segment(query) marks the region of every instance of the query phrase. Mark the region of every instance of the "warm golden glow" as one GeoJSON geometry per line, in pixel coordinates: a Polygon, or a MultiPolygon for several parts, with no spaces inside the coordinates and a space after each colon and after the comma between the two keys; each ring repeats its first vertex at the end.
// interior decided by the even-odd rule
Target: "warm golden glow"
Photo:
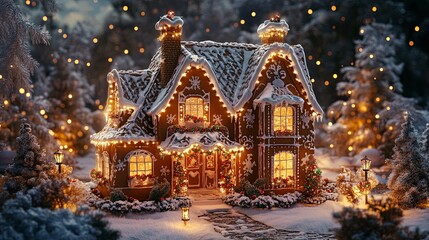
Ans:
{"type": "Polygon", "coordinates": [[[294,176],[294,156],[291,152],[284,151],[280,152],[279,152],[274,155],[274,178],[280,178],[285,179],[289,177],[290,176],[294,176]]]}
{"type": "Polygon", "coordinates": [[[273,118],[274,118],[274,131],[287,132],[293,132],[294,128],[293,129],[294,121],[294,111],[292,107],[286,107],[282,106],[280,107],[275,107],[273,118]]]}
{"type": "Polygon", "coordinates": [[[140,175],[144,174],[147,175],[152,174],[152,159],[150,155],[143,153],[141,153],[130,157],[129,166],[130,176],[140,175]]]}
{"type": "Polygon", "coordinates": [[[182,207],[182,222],[183,220],[186,224],[186,221],[189,221],[190,220],[189,213],[189,207],[182,207]]]}
{"type": "Polygon", "coordinates": [[[186,99],[185,104],[185,114],[188,115],[200,118],[204,118],[204,103],[202,98],[198,97],[190,97],[186,99]]]}

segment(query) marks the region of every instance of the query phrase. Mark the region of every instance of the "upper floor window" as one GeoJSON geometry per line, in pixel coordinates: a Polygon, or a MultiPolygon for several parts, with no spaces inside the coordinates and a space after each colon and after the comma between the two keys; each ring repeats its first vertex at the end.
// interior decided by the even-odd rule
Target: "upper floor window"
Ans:
{"type": "Polygon", "coordinates": [[[198,97],[188,97],[185,102],[185,115],[195,117],[204,119],[204,102],[202,98],[198,97]]]}
{"type": "Polygon", "coordinates": [[[133,153],[129,158],[129,176],[131,177],[137,175],[143,175],[143,173],[146,177],[148,175],[152,175],[153,166],[153,162],[152,155],[146,152],[140,151],[133,153]]]}
{"type": "Polygon", "coordinates": [[[291,133],[294,131],[294,111],[293,107],[287,106],[278,106],[280,107],[275,107],[273,117],[273,126],[274,132],[291,133]]]}

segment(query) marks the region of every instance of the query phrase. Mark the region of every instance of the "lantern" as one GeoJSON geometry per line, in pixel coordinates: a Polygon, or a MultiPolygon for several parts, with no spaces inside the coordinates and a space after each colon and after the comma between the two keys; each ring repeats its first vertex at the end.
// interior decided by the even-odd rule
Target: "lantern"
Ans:
{"type": "Polygon", "coordinates": [[[189,216],[189,212],[190,208],[188,207],[184,207],[180,208],[182,209],[182,220],[186,226],[186,222],[190,220],[189,216]]]}
{"type": "Polygon", "coordinates": [[[370,169],[371,161],[365,154],[364,158],[361,159],[362,170],[365,171],[369,171],[370,169]]]}
{"type": "Polygon", "coordinates": [[[60,150],[57,150],[54,154],[54,158],[56,162],[56,163],[59,167],[59,173],[61,173],[61,166],[63,161],[64,155],[60,150]]]}
{"type": "MultiPolygon", "coordinates": [[[[371,161],[365,154],[364,158],[361,159],[362,170],[365,172],[365,186],[370,186],[368,180],[368,172],[370,169],[371,161]]],[[[367,196],[368,195],[370,191],[370,187],[364,191],[365,198],[365,202],[366,204],[368,203],[367,196]]]]}

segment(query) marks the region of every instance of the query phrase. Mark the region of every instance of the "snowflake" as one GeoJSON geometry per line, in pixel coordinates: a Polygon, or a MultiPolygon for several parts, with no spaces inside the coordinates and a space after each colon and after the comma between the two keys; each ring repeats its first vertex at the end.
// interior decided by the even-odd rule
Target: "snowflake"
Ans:
{"type": "Polygon", "coordinates": [[[256,115],[252,114],[252,109],[247,109],[247,111],[243,117],[244,121],[246,121],[246,128],[253,128],[253,125],[255,120],[255,116],[256,115]]]}
{"type": "Polygon", "coordinates": [[[187,87],[187,89],[191,89],[195,90],[200,89],[200,80],[198,76],[191,76],[190,80],[189,80],[191,84],[191,86],[189,87],[187,87]]]}
{"type": "Polygon", "coordinates": [[[174,114],[168,114],[167,117],[167,123],[169,124],[173,124],[174,123],[176,119],[176,115],[174,114]]]}
{"type": "Polygon", "coordinates": [[[302,118],[303,126],[303,128],[309,128],[309,124],[311,120],[311,117],[309,115],[307,110],[306,109],[302,118]]]}
{"type": "Polygon", "coordinates": [[[219,113],[219,115],[213,115],[213,119],[214,125],[222,125],[222,117],[219,113]]]}
{"type": "Polygon", "coordinates": [[[161,166],[160,172],[161,174],[161,176],[167,176],[170,172],[170,170],[166,167],[168,166],[161,166]]]}
{"type": "Polygon", "coordinates": [[[247,176],[253,173],[253,168],[256,164],[252,159],[253,155],[251,154],[247,154],[247,156],[245,160],[244,161],[244,165],[243,163],[244,169],[243,167],[244,175],[247,176]]]}
{"type": "Polygon", "coordinates": [[[125,164],[126,166],[125,161],[122,161],[115,165],[116,170],[123,171],[125,168],[125,164]]]}

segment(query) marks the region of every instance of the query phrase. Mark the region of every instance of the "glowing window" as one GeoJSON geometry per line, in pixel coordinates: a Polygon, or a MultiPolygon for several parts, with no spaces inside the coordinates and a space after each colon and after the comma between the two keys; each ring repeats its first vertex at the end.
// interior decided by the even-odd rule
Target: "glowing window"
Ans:
{"type": "Polygon", "coordinates": [[[294,156],[291,152],[285,151],[281,151],[283,152],[279,152],[274,155],[274,178],[286,179],[290,176],[293,177],[294,173],[294,156]]]}
{"type": "Polygon", "coordinates": [[[202,98],[198,97],[190,97],[186,99],[185,106],[185,115],[194,116],[192,117],[203,118],[204,120],[204,103],[202,98]]]}
{"type": "Polygon", "coordinates": [[[102,171],[102,157],[101,159],[100,154],[96,153],[96,162],[95,169],[98,171],[102,171]]]}
{"type": "Polygon", "coordinates": [[[108,179],[110,174],[109,158],[109,154],[107,152],[103,152],[102,155],[102,161],[103,177],[104,177],[108,179]]]}
{"type": "Polygon", "coordinates": [[[129,160],[129,174],[130,176],[141,175],[147,175],[152,174],[152,170],[153,162],[152,156],[146,153],[141,152],[131,156],[129,160]]]}
{"type": "Polygon", "coordinates": [[[293,132],[294,120],[294,111],[292,107],[287,107],[281,106],[279,107],[275,107],[273,116],[274,118],[274,131],[285,132],[293,132]]]}

